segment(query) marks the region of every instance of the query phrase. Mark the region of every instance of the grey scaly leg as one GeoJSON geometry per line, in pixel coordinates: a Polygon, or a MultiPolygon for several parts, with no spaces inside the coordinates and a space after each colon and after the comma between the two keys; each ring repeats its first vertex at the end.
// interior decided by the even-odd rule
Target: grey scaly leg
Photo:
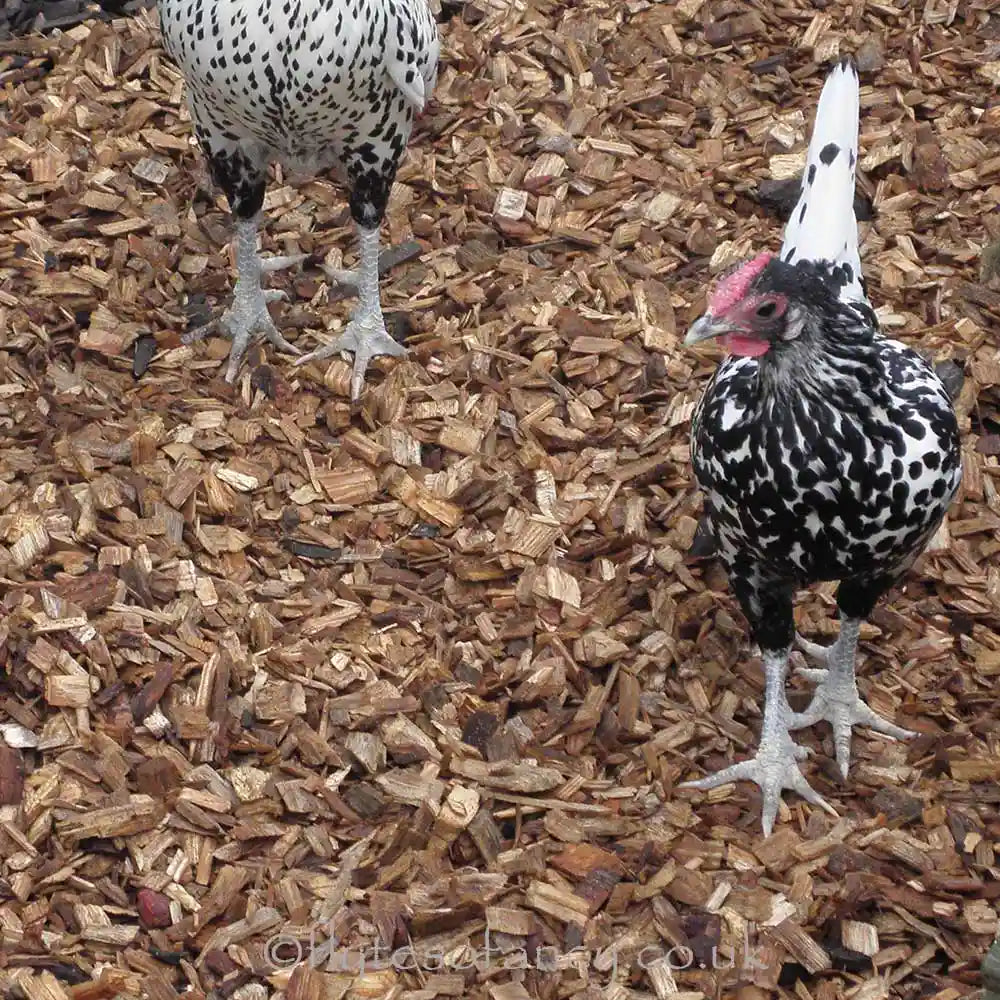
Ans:
{"type": "Polygon", "coordinates": [[[262,290],[261,274],[292,266],[304,259],[306,255],[282,256],[261,259],[256,247],[258,224],[256,219],[237,219],[235,240],[237,275],[232,304],[221,317],[182,336],[182,341],[189,344],[203,338],[218,328],[233,340],[225,380],[230,383],[235,382],[239,367],[254,334],[259,333],[279,350],[293,354],[301,354],[300,350],[286,340],[275,325],[267,309],[267,302],[288,298],[282,290],[262,290]]]}
{"type": "Polygon", "coordinates": [[[832,646],[824,647],[796,636],[796,643],[807,655],[823,664],[823,668],[799,668],[796,673],[819,683],[808,707],[803,713],[793,713],[789,729],[796,730],[810,726],[821,720],[828,721],[832,726],[837,764],[842,774],[846,779],[850,766],[852,726],[864,725],[875,731],[894,739],[908,739],[916,734],[884,719],[873,711],[858,694],[855,673],[855,663],[861,620],[842,616],[840,636],[832,646]]]}
{"type": "Polygon", "coordinates": [[[328,343],[297,359],[295,364],[300,365],[315,360],[321,360],[342,352],[352,352],[354,356],[351,383],[351,398],[356,401],[360,395],[368,365],[372,358],[379,355],[404,356],[407,350],[389,335],[385,325],[380,303],[378,266],[379,256],[379,231],[359,225],[360,261],[356,275],[359,300],[345,331],[328,343]]]}
{"type": "Polygon", "coordinates": [[[760,787],[762,794],[762,825],[765,836],[771,836],[783,789],[793,790],[809,802],[836,816],[836,811],[808,784],[796,763],[809,755],[807,748],[796,745],[789,734],[792,713],[786,697],[784,687],[787,670],[788,649],[779,651],[764,651],[765,695],[763,723],[758,750],[754,757],[701,779],[677,786],[706,790],[741,780],[753,781],[760,787]]]}

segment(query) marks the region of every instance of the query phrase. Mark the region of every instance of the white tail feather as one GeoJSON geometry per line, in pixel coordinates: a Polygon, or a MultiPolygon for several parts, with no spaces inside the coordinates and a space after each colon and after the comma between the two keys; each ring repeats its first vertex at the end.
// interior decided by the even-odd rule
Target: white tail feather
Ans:
{"type": "Polygon", "coordinates": [[[842,300],[866,301],[863,285],[854,204],[860,108],[858,73],[853,61],[845,56],[828,74],[819,101],[807,155],[800,196],[786,225],[781,253],[781,260],[792,263],[803,260],[826,261],[833,265],[840,265],[843,284],[839,295],[842,300]]]}

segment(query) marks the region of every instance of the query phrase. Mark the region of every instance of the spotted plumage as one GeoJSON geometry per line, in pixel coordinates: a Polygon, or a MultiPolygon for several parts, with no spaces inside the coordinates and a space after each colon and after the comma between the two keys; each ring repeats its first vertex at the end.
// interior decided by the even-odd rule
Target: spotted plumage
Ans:
{"type": "Polygon", "coordinates": [[[414,116],[422,111],[436,84],[439,50],[437,27],[424,0],[160,0],[159,9],[165,49],[184,75],[195,135],[236,218],[238,279],[233,307],[225,318],[234,339],[227,378],[233,379],[252,332],[261,331],[280,348],[298,353],[273,327],[265,303],[278,295],[261,291],[260,273],[302,258],[282,258],[262,263],[256,253],[256,230],[264,199],[267,168],[276,160],[300,175],[331,171],[348,189],[351,214],[358,229],[361,253],[358,275],[348,278],[358,286],[360,304],[341,340],[299,361],[328,356],[342,349],[355,351],[353,389],[356,396],[370,356],[403,351],[386,333],[378,298],[378,233],[396,171],[410,137],[414,116]]]}
{"type": "Polygon", "coordinates": [[[786,224],[780,257],[786,264],[803,260],[824,263],[828,279],[840,286],[839,297],[845,301],[866,302],[866,296],[858,245],[858,228],[853,206],[858,145],[858,126],[860,103],[857,73],[852,64],[843,60],[829,74],[819,100],[813,132],[808,149],[799,199],[786,224]],[[845,205],[841,199],[849,190],[851,201],[845,205]]]}
{"type": "Polygon", "coordinates": [[[961,465],[957,424],[948,393],[931,366],[906,345],[883,337],[864,290],[853,210],[858,123],[858,77],[852,61],[844,59],[828,75],[818,109],[799,201],[788,223],[780,255],[762,254],[723,278],[709,300],[709,311],[690,328],[689,343],[721,335],[732,353],[718,368],[697,407],[692,426],[692,460],[718,553],[764,657],[767,686],[764,724],[758,756],[694,784],[702,789],[743,777],[759,782],[764,792],[764,828],[770,833],[782,788],[791,788],[826,807],[800,774],[796,762],[803,754],[788,732],[824,718],[833,725],[838,764],[847,776],[852,725],[862,723],[897,738],[909,734],[875,715],[859,697],[853,675],[858,629],[883,594],[900,580],[938,528],[961,482],[961,465]],[[829,650],[797,640],[829,669],[804,673],[820,682],[809,710],[796,717],[788,707],[783,686],[795,633],[791,605],[795,589],[820,580],[840,580],[837,597],[842,626],[839,641],[829,650]]]}

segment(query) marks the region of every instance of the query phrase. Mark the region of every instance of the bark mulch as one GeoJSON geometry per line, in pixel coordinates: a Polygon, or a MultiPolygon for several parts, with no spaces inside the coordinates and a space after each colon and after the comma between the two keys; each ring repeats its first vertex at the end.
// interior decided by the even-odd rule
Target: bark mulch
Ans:
{"type": "MultiPolygon", "coordinates": [[[[739,3],[728,0],[443,3],[441,83],[400,170],[383,233],[399,249],[387,259],[382,299],[411,353],[375,363],[361,406],[351,409],[345,360],[299,368],[258,347],[234,390],[222,381],[228,342],[181,343],[184,327],[225,304],[231,291],[230,217],[191,141],[181,77],[160,50],[154,13],[18,2],[0,47],[0,793],[0,988],[17,1000],[96,1000],[118,996],[315,1000],[755,998],[953,1000],[976,993],[1000,898],[1000,564],[1000,283],[995,276],[1000,225],[1000,16],[990,0],[739,3]],[[797,734],[816,753],[803,770],[840,813],[835,819],[789,794],[772,837],[761,837],[757,790],[746,783],[702,795],[675,786],[752,750],[760,722],[762,674],[720,566],[694,546],[701,506],[688,461],[689,416],[719,357],[681,344],[713,275],[754,250],[776,246],[829,59],[856,52],[863,79],[859,198],[869,291],[887,331],[931,355],[953,382],[964,438],[965,486],[930,550],[864,629],[860,687],[875,708],[920,735],[903,745],[858,730],[849,781],[836,776],[827,726],[797,734]],[[59,7],[66,26],[36,23],[37,7],[59,7]]],[[[353,233],[341,188],[277,174],[267,194],[264,250],[312,255],[299,270],[274,277],[292,296],[274,315],[304,348],[341,327],[351,305],[317,266],[353,261],[353,233]]],[[[797,626],[823,642],[836,632],[833,586],[799,595],[797,626]]]]}

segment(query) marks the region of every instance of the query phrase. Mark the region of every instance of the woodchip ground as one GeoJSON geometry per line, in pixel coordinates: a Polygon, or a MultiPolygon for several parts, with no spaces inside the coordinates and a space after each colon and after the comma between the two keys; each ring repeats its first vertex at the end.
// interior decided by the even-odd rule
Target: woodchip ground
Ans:
{"type": "MultiPolygon", "coordinates": [[[[438,93],[414,136],[392,198],[385,234],[401,247],[383,281],[383,303],[413,350],[403,362],[376,361],[360,408],[349,407],[347,362],[293,369],[287,358],[257,348],[235,390],[221,381],[228,342],[181,343],[186,322],[224,305],[231,290],[230,217],[191,142],[180,77],[162,54],[150,12],[0,42],[0,803],[0,986],[16,1000],[92,1000],[122,996],[313,1000],[756,998],[956,998],[975,994],[1000,895],[1000,465],[1000,284],[994,275],[1000,231],[1000,14],[991,0],[818,2],[471,0],[442,9],[443,58],[438,93]],[[752,749],[759,725],[763,678],[720,567],[692,551],[700,507],[687,456],[690,413],[719,357],[681,344],[713,275],[753,251],[779,245],[782,197],[798,173],[826,65],[850,50],[863,70],[859,203],[870,295],[887,330],[957,373],[966,480],[945,529],[864,631],[861,688],[876,709],[920,734],[903,746],[857,731],[850,780],[837,778],[826,726],[796,735],[817,752],[804,768],[839,820],[788,796],[773,837],[761,837],[757,789],[745,784],[702,795],[675,786],[752,749]],[[310,950],[310,937],[339,942],[332,965],[310,950]],[[373,964],[373,949],[413,948],[373,964]]],[[[344,324],[351,303],[328,288],[316,260],[338,265],[354,243],[343,192],[329,181],[276,177],[268,192],[264,250],[314,254],[301,271],[276,277],[292,296],[274,315],[305,348],[344,324]]],[[[821,641],[837,628],[832,586],[799,595],[798,627],[821,641]]]]}

